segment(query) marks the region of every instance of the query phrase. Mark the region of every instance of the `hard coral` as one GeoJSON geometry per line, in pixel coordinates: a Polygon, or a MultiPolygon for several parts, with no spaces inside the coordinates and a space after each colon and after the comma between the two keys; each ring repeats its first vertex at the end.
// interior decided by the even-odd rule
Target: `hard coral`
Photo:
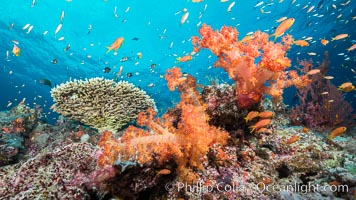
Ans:
{"type": "Polygon", "coordinates": [[[236,93],[238,104],[240,108],[248,108],[257,103],[260,102],[263,94],[271,95],[274,102],[282,100],[283,88],[295,85],[300,88],[309,83],[307,76],[290,78],[284,70],[291,65],[290,60],[285,56],[286,52],[290,47],[293,40],[291,36],[287,35],[282,38],[282,43],[275,43],[268,40],[269,35],[259,31],[255,32],[251,39],[242,41],[237,41],[238,32],[235,28],[223,26],[220,31],[214,31],[211,27],[204,24],[199,31],[202,38],[200,39],[196,36],[192,37],[192,41],[195,53],[202,48],[208,48],[218,57],[218,61],[214,65],[223,68],[228,74],[230,78],[236,82],[236,93]],[[270,85],[266,87],[266,82],[270,85]]]}
{"type": "Polygon", "coordinates": [[[87,143],[73,143],[61,148],[53,150],[52,152],[42,153],[20,164],[4,167],[0,169],[0,195],[1,199],[90,199],[90,195],[85,191],[84,187],[68,185],[78,172],[85,173],[89,173],[95,169],[95,162],[91,155],[94,151],[94,146],[87,143]]]}
{"type": "Polygon", "coordinates": [[[115,83],[114,81],[101,78],[93,78],[84,81],[80,80],[69,81],[56,87],[51,90],[51,94],[55,102],[53,110],[69,118],[98,129],[103,129],[110,130],[115,132],[137,117],[138,113],[145,110],[149,107],[155,108],[155,103],[146,93],[128,82],[121,82],[115,83]]]}
{"type": "Polygon", "coordinates": [[[155,117],[156,112],[149,108],[146,114],[140,112],[137,122],[138,125],[147,127],[148,131],[132,126],[129,127],[123,136],[120,141],[116,140],[110,132],[104,132],[103,136],[98,145],[103,148],[103,152],[98,161],[99,166],[103,166],[106,164],[114,164],[119,158],[122,160],[138,160],[142,165],[151,161],[156,161],[161,164],[172,159],[178,164],[177,173],[181,181],[191,182],[196,181],[196,176],[194,170],[203,170],[202,161],[211,147],[217,144],[224,145],[229,137],[228,133],[208,124],[209,118],[205,112],[206,106],[202,101],[200,96],[196,88],[196,83],[194,78],[190,76],[183,78],[179,68],[168,69],[166,76],[170,90],[174,90],[176,86],[181,94],[181,100],[177,107],[181,112],[180,120],[175,126],[172,121],[172,117],[168,112],[163,116],[164,122],[155,117]]]}

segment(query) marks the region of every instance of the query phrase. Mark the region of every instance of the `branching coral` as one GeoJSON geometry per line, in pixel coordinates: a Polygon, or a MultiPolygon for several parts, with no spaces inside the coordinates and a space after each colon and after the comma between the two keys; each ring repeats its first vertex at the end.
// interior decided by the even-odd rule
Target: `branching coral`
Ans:
{"type": "Polygon", "coordinates": [[[84,81],[80,80],[71,81],[60,85],[52,89],[51,94],[55,102],[53,110],[67,117],[98,129],[102,129],[116,131],[124,126],[128,123],[136,118],[138,113],[145,110],[149,107],[155,108],[154,101],[143,91],[128,82],[123,82],[115,83],[114,81],[101,78],[93,78],[84,81]]]}
{"type": "Polygon", "coordinates": [[[155,117],[156,112],[152,109],[148,109],[146,114],[140,113],[137,120],[138,125],[147,127],[147,131],[130,125],[127,130],[119,141],[115,139],[111,133],[107,131],[103,133],[103,135],[98,145],[102,147],[103,151],[98,161],[99,166],[103,166],[106,164],[113,164],[118,161],[135,160],[142,164],[148,163],[150,161],[157,161],[161,163],[174,159],[177,164],[177,172],[180,179],[189,182],[196,181],[196,176],[194,170],[203,170],[202,161],[212,145],[224,145],[229,137],[228,133],[208,124],[209,118],[205,112],[206,106],[202,101],[200,96],[196,88],[196,81],[192,76],[183,77],[179,68],[168,69],[166,76],[168,83],[169,89],[174,90],[177,86],[181,96],[181,100],[177,106],[181,111],[180,119],[178,121],[173,115],[166,113],[163,117],[163,121],[155,117]]]}
{"type": "Polygon", "coordinates": [[[291,61],[285,56],[293,41],[292,37],[287,35],[282,38],[282,43],[275,43],[268,40],[269,35],[258,30],[250,39],[237,41],[238,32],[235,28],[223,26],[220,31],[214,31],[211,27],[204,24],[199,31],[201,39],[196,36],[192,37],[192,42],[194,47],[194,51],[197,52],[202,48],[209,48],[218,58],[215,66],[223,68],[228,73],[229,77],[236,82],[236,93],[238,104],[240,108],[247,108],[256,103],[260,102],[263,94],[271,95],[274,102],[282,100],[283,88],[293,86],[302,87],[308,84],[310,80],[305,76],[298,76],[298,75],[291,77],[284,70],[291,66],[291,61]]]}

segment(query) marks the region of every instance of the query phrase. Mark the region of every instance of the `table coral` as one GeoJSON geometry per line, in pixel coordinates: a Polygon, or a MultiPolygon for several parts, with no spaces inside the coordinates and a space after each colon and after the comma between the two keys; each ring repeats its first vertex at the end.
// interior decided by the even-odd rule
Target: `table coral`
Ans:
{"type": "Polygon", "coordinates": [[[97,129],[108,130],[115,132],[120,129],[128,123],[136,118],[138,113],[145,110],[149,107],[155,108],[155,103],[144,91],[127,82],[123,81],[116,83],[114,81],[101,78],[92,78],[84,81],[80,80],[69,81],[56,87],[51,90],[51,94],[55,102],[53,110],[69,118],[80,122],[95,128],[97,129]]]}

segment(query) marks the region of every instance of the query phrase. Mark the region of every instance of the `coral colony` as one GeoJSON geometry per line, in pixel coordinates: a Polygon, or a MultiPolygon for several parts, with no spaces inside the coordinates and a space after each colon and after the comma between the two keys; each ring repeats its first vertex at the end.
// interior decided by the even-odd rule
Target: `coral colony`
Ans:
{"type": "Polygon", "coordinates": [[[234,28],[225,26],[218,31],[205,24],[199,29],[200,36],[192,36],[193,52],[209,49],[218,59],[214,65],[225,70],[235,84],[212,84],[199,90],[196,79],[190,75],[183,74],[178,66],[168,69],[165,75],[169,90],[173,91],[177,89],[180,94],[180,102],[159,117],[153,100],[143,91],[128,82],[117,82],[101,78],[70,81],[53,88],[51,93],[55,103],[52,109],[62,115],[55,125],[46,124],[41,117],[38,110],[29,108],[21,103],[10,111],[1,112],[0,157],[0,199],[192,199],[354,199],[356,188],[356,143],[346,131],[354,126],[354,118],[351,113],[351,107],[334,85],[324,79],[329,64],[327,53],[323,63],[315,68],[311,61],[300,61],[299,71],[288,69],[292,64],[286,54],[294,41],[290,35],[282,36],[281,43],[270,41],[267,33],[257,31],[248,38],[238,40],[238,31],[234,28]],[[282,98],[284,88],[296,86],[300,104],[291,109],[283,105],[282,98]],[[321,92],[328,92],[334,102],[323,96],[321,92]]]}

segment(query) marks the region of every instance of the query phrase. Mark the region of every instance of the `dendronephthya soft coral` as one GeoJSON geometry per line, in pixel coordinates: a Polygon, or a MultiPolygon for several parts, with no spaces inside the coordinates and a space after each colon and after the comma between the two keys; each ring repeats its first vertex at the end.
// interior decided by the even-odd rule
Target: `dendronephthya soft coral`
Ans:
{"type": "Polygon", "coordinates": [[[283,88],[293,85],[302,87],[310,82],[306,76],[298,76],[294,71],[291,78],[284,70],[291,66],[291,62],[286,56],[286,52],[290,47],[293,41],[291,36],[287,35],[282,38],[282,43],[275,43],[269,40],[269,35],[259,31],[255,32],[252,36],[239,41],[238,39],[238,32],[235,28],[223,26],[220,31],[215,31],[209,26],[203,24],[199,31],[201,39],[196,36],[192,37],[192,42],[194,46],[194,51],[197,52],[202,48],[208,48],[219,58],[214,66],[223,68],[227,72],[230,78],[236,82],[236,92],[238,104],[240,108],[247,108],[256,103],[260,102],[263,94],[271,95],[272,99],[276,102],[282,99],[283,88]]]}
{"type": "Polygon", "coordinates": [[[181,100],[177,106],[180,111],[179,119],[168,112],[163,116],[163,121],[155,117],[156,112],[152,109],[148,109],[146,113],[140,113],[137,120],[138,125],[147,127],[147,131],[130,125],[120,141],[116,140],[111,133],[106,131],[103,135],[98,145],[103,148],[103,152],[99,158],[98,163],[100,167],[106,164],[114,164],[118,161],[137,161],[142,164],[148,163],[150,161],[155,161],[159,163],[163,163],[173,159],[177,164],[177,173],[181,181],[191,182],[196,181],[196,176],[195,171],[203,169],[203,161],[210,148],[214,145],[224,145],[229,137],[228,133],[208,124],[209,118],[205,111],[206,105],[202,102],[201,97],[196,88],[196,80],[191,76],[183,77],[179,68],[168,69],[166,76],[169,89],[174,91],[177,86],[181,96],[181,100]]]}

